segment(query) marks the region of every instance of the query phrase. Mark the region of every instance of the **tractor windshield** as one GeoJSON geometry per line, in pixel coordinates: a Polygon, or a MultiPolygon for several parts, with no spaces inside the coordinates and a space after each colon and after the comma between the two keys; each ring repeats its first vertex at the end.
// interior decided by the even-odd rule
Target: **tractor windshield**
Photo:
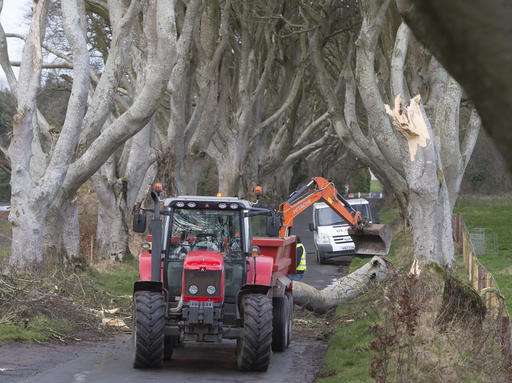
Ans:
{"type": "Polygon", "coordinates": [[[190,250],[203,250],[218,251],[223,253],[227,256],[240,256],[242,253],[242,247],[240,231],[240,226],[241,220],[239,211],[231,211],[203,209],[194,210],[175,208],[173,212],[171,225],[170,244],[170,256],[173,257],[183,258],[190,250]]]}

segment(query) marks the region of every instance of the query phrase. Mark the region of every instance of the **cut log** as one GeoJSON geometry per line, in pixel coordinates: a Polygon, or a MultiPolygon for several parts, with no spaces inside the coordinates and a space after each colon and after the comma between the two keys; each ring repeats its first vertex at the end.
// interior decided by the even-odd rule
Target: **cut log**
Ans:
{"type": "Polygon", "coordinates": [[[294,303],[307,309],[319,313],[324,313],[340,304],[355,298],[367,291],[372,283],[382,281],[390,274],[390,265],[384,258],[378,257],[373,257],[370,261],[350,274],[335,280],[329,285],[321,290],[305,283],[293,281],[293,295],[294,303]]]}

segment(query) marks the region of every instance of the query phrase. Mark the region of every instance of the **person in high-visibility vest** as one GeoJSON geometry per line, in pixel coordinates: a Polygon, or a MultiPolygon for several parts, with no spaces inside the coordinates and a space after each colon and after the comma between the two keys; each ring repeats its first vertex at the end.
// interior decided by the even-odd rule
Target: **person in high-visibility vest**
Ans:
{"type": "Polygon", "coordinates": [[[306,251],[304,246],[300,240],[300,239],[297,235],[296,250],[296,274],[290,276],[292,280],[299,280],[303,279],[304,275],[304,274],[307,270],[307,262],[306,251]]]}

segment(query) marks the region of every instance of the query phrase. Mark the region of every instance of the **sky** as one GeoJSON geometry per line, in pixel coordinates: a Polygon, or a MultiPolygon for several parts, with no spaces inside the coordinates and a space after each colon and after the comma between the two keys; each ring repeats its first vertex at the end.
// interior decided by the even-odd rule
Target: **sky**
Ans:
{"type": "MultiPolygon", "coordinates": [[[[5,32],[26,34],[28,31],[28,22],[24,17],[30,10],[31,4],[31,0],[4,0],[3,8],[0,17],[0,21],[5,32]]],[[[8,48],[10,59],[15,61],[19,61],[21,57],[23,46],[23,42],[18,39],[8,38],[8,48]]],[[[2,88],[6,87],[6,80],[3,72],[0,68],[0,85],[2,88]]],[[[16,74],[18,68],[14,68],[16,74]]]]}

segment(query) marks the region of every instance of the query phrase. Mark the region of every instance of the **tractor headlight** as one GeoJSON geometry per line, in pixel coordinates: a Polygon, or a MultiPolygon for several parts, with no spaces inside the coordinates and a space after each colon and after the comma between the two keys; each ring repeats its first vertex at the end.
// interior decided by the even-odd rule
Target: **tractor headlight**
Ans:
{"type": "Polygon", "coordinates": [[[197,294],[198,290],[198,287],[195,285],[190,285],[188,289],[189,293],[192,295],[193,295],[197,294]]]}
{"type": "Polygon", "coordinates": [[[328,244],[330,243],[330,239],[328,235],[324,233],[319,233],[317,239],[318,243],[321,244],[328,244]]]}
{"type": "Polygon", "coordinates": [[[207,292],[210,296],[211,295],[215,294],[216,290],[215,286],[211,285],[207,287],[207,292]]]}

